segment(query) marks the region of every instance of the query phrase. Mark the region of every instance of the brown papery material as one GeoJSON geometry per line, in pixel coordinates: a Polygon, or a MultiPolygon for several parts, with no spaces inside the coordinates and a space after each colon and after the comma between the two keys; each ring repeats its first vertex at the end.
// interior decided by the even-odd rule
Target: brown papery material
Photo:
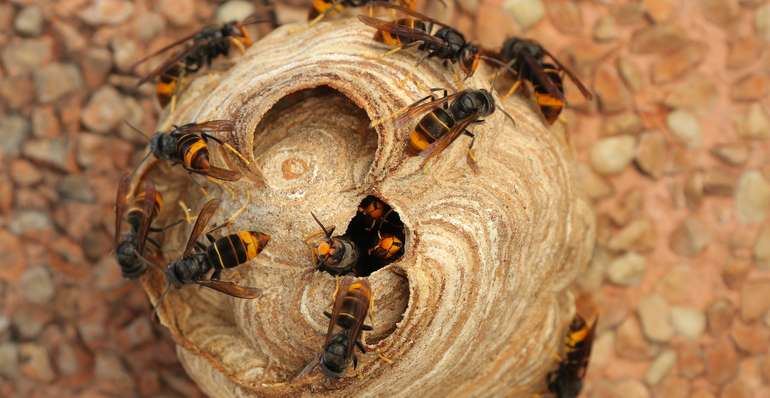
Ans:
{"type": "MultiPolygon", "coordinates": [[[[388,121],[371,130],[369,120],[386,116],[426,95],[432,87],[455,87],[453,69],[431,60],[415,66],[421,54],[412,50],[381,58],[386,47],[372,40],[374,31],[352,18],[307,25],[286,25],[256,44],[227,71],[201,75],[181,97],[175,112],[166,116],[160,127],[217,119],[234,119],[237,133],[225,138],[244,154],[249,164],[213,144],[212,163],[242,170],[248,175],[236,183],[204,184],[206,192],[183,175],[161,167],[152,177],[172,205],[181,198],[195,211],[210,197],[221,197],[223,204],[210,225],[217,225],[244,206],[244,212],[224,232],[255,229],[272,235],[269,246],[253,261],[222,273],[222,279],[264,289],[264,296],[253,300],[234,299],[193,285],[171,291],[159,308],[160,319],[173,335],[184,367],[206,393],[215,397],[296,397],[314,394],[339,397],[364,396],[522,396],[543,391],[546,373],[553,368],[563,333],[575,310],[570,285],[586,266],[594,240],[594,216],[572,181],[572,160],[562,138],[548,130],[527,100],[516,97],[503,103],[516,125],[498,111],[471,128],[476,134],[475,153],[481,172],[474,175],[466,161],[467,137],[461,137],[424,170],[420,170],[421,157],[407,157],[404,150],[411,123],[399,127],[388,121]],[[318,232],[310,211],[342,233],[366,195],[380,196],[398,212],[407,229],[404,257],[369,276],[373,291],[372,331],[363,335],[370,352],[359,356],[359,366],[338,380],[325,379],[318,370],[299,380],[292,377],[320,353],[328,323],[322,312],[331,305],[336,280],[329,274],[311,271],[311,255],[303,242],[306,236],[318,232]]],[[[162,244],[166,260],[178,256],[191,227],[170,231],[162,244]]],[[[165,283],[157,271],[143,284],[155,302],[165,283]]],[[[488,88],[491,71],[482,69],[464,83],[465,87],[488,88]]],[[[179,219],[181,212],[163,216],[169,220],[179,219]]]]}

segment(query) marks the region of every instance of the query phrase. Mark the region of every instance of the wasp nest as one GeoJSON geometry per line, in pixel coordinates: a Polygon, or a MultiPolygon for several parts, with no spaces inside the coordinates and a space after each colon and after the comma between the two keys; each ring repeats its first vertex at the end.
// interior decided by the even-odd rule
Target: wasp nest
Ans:
{"type": "MultiPolygon", "coordinates": [[[[229,70],[205,74],[193,81],[159,129],[195,121],[231,119],[237,127],[230,136],[218,136],[243,153],[243,159],[213,144],[212,163],[243,171],[243,179],[217,185],[161,165],[148,173],[166,198],[166,209],[183,202],[195,212],[212,196],[223,200],[210,225],[234,216],[234,223],[216,234],[253,229],[273,236],[267,248],[251,262],[223,272],[222,279],[263,289],[261,298],[239,299],[193,285],[171,290],[159,306],[157,315],[178,343],[178,355],[191,377],[212,397],[297,397],[314,393],[323,396],[523,396],[544,389],[546,374],[555,364],[554,355],[575,309],[568,287],[586,265],[594,235],[593,215],[572,182],[569,154],[559,137],[548,130],[525,98],[510,98],[502,104],[515,120],[515,125],[498,110],[471,129],[477,134],[474,149],[480,173],[472,172],[465,157],[470,139],[462,136],[423,170],[419,158],[405,155],[409,127],[398,127],[388,122],[370,129],[370,121],[394,113],[437,87],[456,88],[455,74],[435,60],[416,65],[420,55],[409,51],[381,58],[386,48],[372,40],[374,31],[353,19],[298,26],[286,25],[251,47],[229,70]],[[316,272],[305,239],[320,230],[310,213],[343,232],[366,196],[381,198],[397,212],[405,228],[404,256],[367,276],[375,298],[368,322],[375,328],[362,336],[368,350],[341,379],[328,379],[315,370],[305,377],[294,377],[322,351],[328,320],[322,313],[330,308],[336,277],[324,272],[316,272]]],[[[190,226],[168,230],[161,245],[165,263],[178,257],[190,232],[190,226]]],[[[154,269],[143,285],[155,303],[167,282],[154,269]]],[[[463,83],[466,87],[488,88],[491,70],[482,70],[463,83]]],[[[179,220],[183,211],[179,210],[159,222],[179,220]]]]}

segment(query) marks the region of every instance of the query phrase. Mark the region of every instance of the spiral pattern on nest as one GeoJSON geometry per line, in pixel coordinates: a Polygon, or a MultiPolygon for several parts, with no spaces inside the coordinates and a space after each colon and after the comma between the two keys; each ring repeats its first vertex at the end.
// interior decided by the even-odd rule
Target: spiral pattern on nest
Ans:
{"type": "MultiPolygon", "coordinates": [[[[390,114],[426,94],[431,87],[454,87],[452,71],[433,60],[416,67],[419,56],[410,50],[383,59],[384,46],[372,41],[373,31],[354,20],[338,20],[307,26],[284,26],[253,46],[228,72],[198,78],[180,100],[176,112],[167,116],[160,128],[192,121],[235,119],[238,130],[227,139],[248,159],[248,163],[222,150],[214,150],[213,162],[245,170],[249,177],[209,193],[222,196],[224,203],[211,223],[217,224],[245,205],[240,218],[224,231],[257,230],[273,235],[269,246],[254,261],[223,273],[223,279],[266,289],[264,297],[244,301],[192,286],[171,292],[160,308],[160,318],[175,338],[183,364],[205,392],[215,397],[247,397],[300,396],[313,392],[326,396],[517,396],[540,390],[574,308],[568,286],[586,266],[592,248],[594,231],[592,212],[573,184],[567,151],[522,98],[511,98],[503,105],[516,121],[516,126],[498,111],[471,129],[476,133],[475,154],[482,172],[474,174],[466,163],[467,137],[461,137],[423,172],[419,169],[421,159],[403,154],[409,127],[395,128],[391,122],[370,130],[368,121],[390,114]],[[406,253],[401,259],[370,276],[375,306],[370,323],[376,328],[363,336],[371,352],[361,356],[358,368],[337,381],[316,377],[292,379],[320,351],[328,323],[322,312],[330,306],[335,285],[332,275],[308,272],[313,264],[303,238],[318,231],[309,211],[343,232],[362,198],[372,193],[384,199],[399,213],[407,229],[406,253]]],[[[167,259],[178,255],[189,229],[167,235],[163,249],[167,259]]],[[[181,195],[196,209],[205,199],[190,183],[181,195]]],[[[483,70],[465,83],[468,87],[487,88],[489,75],[483,70]]],[[[158,272],[144,286],[155,299],[164,285],[158,272]]]]}

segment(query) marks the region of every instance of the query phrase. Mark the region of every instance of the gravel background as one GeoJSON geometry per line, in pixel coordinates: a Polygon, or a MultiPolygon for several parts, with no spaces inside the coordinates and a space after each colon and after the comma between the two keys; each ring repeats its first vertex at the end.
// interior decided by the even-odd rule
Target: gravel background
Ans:
{"type": "MultiPolygon", "coordinates": [[[[497,47],[508,35],[521,34],[538,39],[573,68],[598,95],[592,104],[582,99],[573,85],[566,86],[572,107],[564,112],[569,127],[563,127],[579,160],[579,180],[597,206],[598,240],[592,265],[579,284],[595,293],[601,316],[585,397],[770,397],[770,222],[766,213],[770,204],[770,101],[770,62],[766,53],[770,37],[770,2],[761,0],[646,0],[642,1],[490,0],[446,0],[448,8],[432,1],[427,7],[435,17],[448,21],[488,47],[497,47]]],[[[0,8],[0,161],[0,254],[0,397],[200,396],[177,362],[170,339],[149,317],[149,304],[135,284],[122,280],[112,252],[113,204],[117,175],[134,164],[143,142],[122,124],[124,118],[150,132],[159,113],[149,85],[137,91],[128,67],[137,59],[212,20],[248,13],[250,2],[82,0],[2,0],[0,8]]],[[[283,22],[304,19],[309,1],[280,1],[279,16],[283,22]]]]}

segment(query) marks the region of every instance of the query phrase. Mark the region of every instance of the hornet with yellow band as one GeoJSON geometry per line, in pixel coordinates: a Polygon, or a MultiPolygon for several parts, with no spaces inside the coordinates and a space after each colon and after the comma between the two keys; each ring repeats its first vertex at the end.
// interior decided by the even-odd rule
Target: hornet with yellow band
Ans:
{"type": "Polygon", "coordinates": [[[234,132],[234,123],[229,120],[214,120],[200,123],[190,123],[180,126],[174,126],[173,130],[166,132],[158,132],[150,138],[150,152],[159,159],[181,164],[187,171],[226,181],[235,181],[241,178],[241,172],[217,167],[210,165],[209,140],[216,142],[231,151],[236,151],[226,143],[210,134],[212,132],[234,132]]]}
{"type": "Polygon", "coordinates": [[[597,320],[595,319],[590,327],[580,315],[576,315],[570,324],[564,343],[565,347],[564,358],[559,364],[557,369],[547,375],[548,390],[558,398],[576,398],[581,392],[583,385],[583,381],[588,365],[592,348],[597,320]]]}
{"type": "Polygon", "coordinates": [[[359,258],[359,249],[355,242],[347,236],[332,236],[335,226],[328,230],[312,212],[310,213],[318,225],[322,228],[325,238],[319,242],[311,244],[309,240],[306,242],[310,247],[315,263],[315,267],[319,270],[328,272],[334,275],[342,275],[352,271],[359,258]]]}
{"type": "Polygon", "coordinates": [[[377,259],[383,261],[391,261],[397,258],[402,254],[403,246],[403,241],[395,235],[391,234],[384,234],[379,237],[377,244],[373,247],[369,249],[368,254],[377,259]]]}
{"type": "Polygon", "coordinates": [[[251,231],[241,231],[216,239],[210,234],[215,230],[220,228],[226,224],[209,231],[206,236],[211,244],[207,246],[196,241],[219,206],[221,200],[213,199],[204,205],[198,216],[182,256],[168,265],[165,270],[165,274],[170,286],[180,288],[184,285],[193,283],[214,289],[234,297],[245,298],[256,298],[262,293],[259,289],[241,286],[218,280],[223,269],[236,267],[249,261],[254,258],[263,250],[270,240],[270,236],[261,232],[251,231]],[[204,279],[210,270],[214,270],[210,279],[204,279]]]}
{"type": "Polygon", "coordinates": [[[147,241],[159,246],[157,242],[148,237],[149,232],[159,232],[164,229],[150,227],[160,212],[163,203],[161,194],[151,184],[147,183],[144,190],[129,200],[129,193],[131,182],[131,174],[125,174],[119,184],[116,201],[115,237],[116,255],[123,277],[130,279],[136,279],[143,275],[147,268],[145,263],[138,259],[144,252],[144,246],[147,241]],[[128,231],[123,232],[123,222],[129,225],[128,231]]]}

